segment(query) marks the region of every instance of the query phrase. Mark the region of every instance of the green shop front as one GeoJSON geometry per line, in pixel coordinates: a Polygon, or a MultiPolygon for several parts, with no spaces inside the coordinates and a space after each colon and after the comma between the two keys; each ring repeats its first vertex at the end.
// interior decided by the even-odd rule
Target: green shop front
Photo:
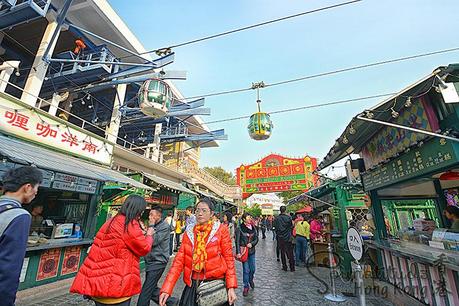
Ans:
{"type": "Polygon", "coordinates": [[[419,301],[428,305],[459,305],[459,234],[449,229],[451,222],[445,218],[443,211],[449,205],[458,206],[459,184],[459,143],[457,138],[459,123],[459,104],[445,104],[444,88],[457,85],[451,75],[457,74],[457,66],[453,65],[446,67],[441,67],[423,79],[405,89],[397,95],[358,115],[348,126],[320,166],[323,168],[351,153],[359,153],[365,168],[361,174],[364,190],[369,193],[375,230],[374,240],[367,240],[365,244],[370,255],[366,264],[371,267],[377,276],[419,301]]]}
{"type": "Polygon", "coordinates": [[[134,194],[143,195],[148,204],[147,211],[143,217],[146,221],[148,218],[148,209],[153,206],[159,206],[163,208],[165,217],[171,211],[173,214],[179,203],[180,197],[194,199],[195,193],[181,184],[159,176],[143,172],[141,173],[133,173],[127,174],[130,178],[138,182],[141,186],[133,187],[118,183],[106,184],[103,188],[102,202],[98,210],[98,218],[97,225],[99,229],[106,220],[116,215],[127,196],[134,194]]]}
{"type": "Polygon", "coordinates": [[[346,241],[346,233],[349,227],[354,227],[368,237],[372,235],[368,227],[367,216],[368,212],[367,201],[367,196],[364,192],[361,184],[348,182],[347,178],[342,178],[337,180],[329,180],[320,186],[309,191],[289,201],[289,205],[305,201],[305,205],[310,205],[312,209],[310,213],[316,213],[322,216],[326,233],[323,241],[311,241],[311,247],[315,254],[314,261],[316,265],[328,265],[329,260],[326,251],[328,242],[333,242],[336,253],[339,257],[338,263],[342,276],[350,276],[351,270],[351,257],[347,248],[346,241]]]}

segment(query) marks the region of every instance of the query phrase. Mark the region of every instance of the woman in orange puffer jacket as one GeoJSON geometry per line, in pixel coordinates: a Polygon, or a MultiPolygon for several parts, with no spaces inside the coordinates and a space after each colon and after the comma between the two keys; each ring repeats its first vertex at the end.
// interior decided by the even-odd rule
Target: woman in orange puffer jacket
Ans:
{"type": "Polygon", "coordinates": [[[139,262],[140,257],[149,253],[152,246],[154,229],[149,227],[145,236],[140,225],[140,217],[146,207],[146,202],[144,198],[138,195],[130,195],[123,204],[118,214],[103,225],[98,232],[88,255],[76,276],[71,288],[70,292],[82,294],[95,301],[95,305],[113,305],[126,306],[130,304],[131,297],[141,292],[141,284],[139,262]]]}
{"type": "Polygon", "coordinates": [[[225,279],[228,296],[228,303],[225,305],[232,305],[236,299],[235,288],[237,288],[237,281],[232,250],[232,243],[228,227],[223,225],[218,221],[212,221],[211,218],[214,212],[214,206],[212,201],[208,198],[202,198],[198,203],[195,210],[196,216],[196,224],[191,224],[187,227],[183,237],[181,246],[169,271],[161,289],[160,304],[162,306],[166,305],[167,298],[172,294],[175,285],[183,270],[184,272],[183,278],[186,286],[182,293],[179,306],[193,306],[197,305],[197,289],[201,281],[220,279],[225,279]]]}

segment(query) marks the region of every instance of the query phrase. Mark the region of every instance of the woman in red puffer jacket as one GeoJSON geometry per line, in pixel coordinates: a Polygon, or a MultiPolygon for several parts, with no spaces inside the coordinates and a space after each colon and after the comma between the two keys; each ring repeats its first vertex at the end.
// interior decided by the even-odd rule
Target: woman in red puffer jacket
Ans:
{"type": "Polygon", "coordinates": [[[129,305],[132,296],[140,293],[141,287],[139,259],[150,252],[153,240],[152,236],[154,232],[153,228],[149,227],[145,236],[139,221],[141,215],[146,207],[146,201],[140,195],[130,195],[123,204],[118,214],[104,224],[98,232],[88,255],[76,276],[71,288],[70,292],[82,294],[95,301],[95,305],[111,305],[115,304],[121,306],[129,305]]]}
{"type": "Polygon", "coordinates": [[[232,243],[228,228],[227,226],[223,225],[218,221],[212,221],[211,218],[214,213],[214,206],[212,202],[209,198],[202,198],[196,206],[196,224],[191,224],[187,227],[183,237],[181,246],[176,256],[160,291],[161,293],[159,304],[165,306],[168,298],[172,293],[174,287],[183,270],[184,272],[183,278],[186,285],[181,297],[179,306],[196,306],[197,292],[200,283],[204,281],[222,279],[226,285],[228,302],[223,305],[232,305],[236,299],[235,288],[237,288],[237,281],[232,250],[232,243]]]}

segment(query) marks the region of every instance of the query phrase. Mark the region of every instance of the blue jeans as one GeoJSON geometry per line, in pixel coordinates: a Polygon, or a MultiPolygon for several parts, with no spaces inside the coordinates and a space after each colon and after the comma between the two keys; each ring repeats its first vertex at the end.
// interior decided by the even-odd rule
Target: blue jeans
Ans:
{"type": "Polygon", "coordinates": [[[307,255],[308,244],[308,240],[304,237],[300,236],[296,236],[296,242],[295,251],[296,261],[297,265],[298,265],[300,261],[306,263],[307,255]]]}
{"type": "Polygon", "coordinates": [[[249,288],[250,284],[250,281],[253,281],[255,271],[256,267],[255,257],[255,253],[253,254],[249,254],[248,259],[247,261],[243,263],[243,280],[244,288],[249,288]]]}

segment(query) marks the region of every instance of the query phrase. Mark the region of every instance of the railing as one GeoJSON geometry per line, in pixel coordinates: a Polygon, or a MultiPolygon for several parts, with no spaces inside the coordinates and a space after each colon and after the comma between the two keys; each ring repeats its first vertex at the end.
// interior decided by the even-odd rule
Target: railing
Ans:
{"type": "Polygon", "coordinates": [[[242,189],[238,186],[234,186],[228,185],[224,183],[212,175],[208,172],[193,165],[187,162],[183,162],[180,167],[180,171],[181,171],[189,175],[193,178],[197,180],[202,184],[220,196],[237,200],[242,198],[242,189]]]}

